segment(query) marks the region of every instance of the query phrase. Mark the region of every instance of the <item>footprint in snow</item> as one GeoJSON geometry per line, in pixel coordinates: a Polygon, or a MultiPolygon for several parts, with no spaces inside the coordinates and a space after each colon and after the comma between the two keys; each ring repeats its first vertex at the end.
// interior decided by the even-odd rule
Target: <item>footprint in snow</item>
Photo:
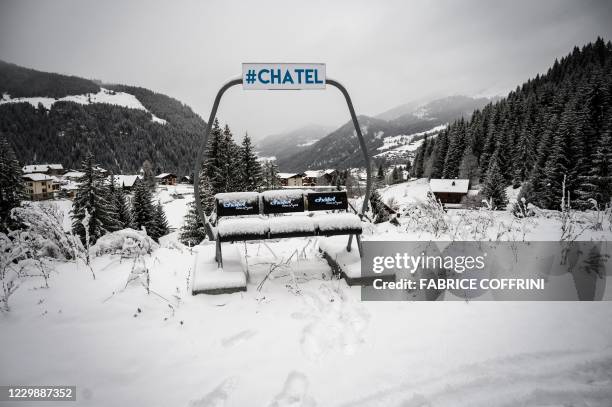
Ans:
{"type": "Polygon", "coordinates": [[[309,383],[307,377],[302,373],[294,371],[289,374],[281,391],[274,399],[268,407],[315,407],[316,403],[312,397],[308,393],[308,389],[309,383]]]}
{"type": "Polygon", "coordinates": [[[225,380],[218,386],[213,390],[202,398],[197,400],[193,400],[189,402],[189,407],[225,407],[229,394],[235,386],[235,380],[232,378],[230,378],[225,380]]]}
{"type": "Polygon", "coordinates": [[[230,347],[240,343],[248,340],[256,335],[256,331],[250,330],[244,330],[232,336],[223,339],[221,344],[225,347],[230,347]]]}
{"type": "Polygon", "coordinates": [[[331,351],[338,350],[346,354],[354,354],[359,346],[365,342],[365,333],[369,320],[369,316],[365,310],[355,302],[347,301],[344,296],[324,286],[320,293],[305,292],[303,297],[307,308],[301,315],[308,315],[310,322],[303,329],[301,339],[302,350],[309,358],[316,359],[322,357],[324,353],[331,351]]]}

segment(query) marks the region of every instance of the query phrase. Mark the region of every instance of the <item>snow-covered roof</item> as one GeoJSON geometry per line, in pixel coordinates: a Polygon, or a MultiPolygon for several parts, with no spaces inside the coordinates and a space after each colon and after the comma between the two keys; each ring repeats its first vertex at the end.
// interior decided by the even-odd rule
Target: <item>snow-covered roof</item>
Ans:
{"type": "Polygon", "coordinates": [[[321,176],[323,172],[322,170],[308,170],[304,172],[304,176],[310,178],[317,178],[321,176]]]}
{"type": "Polygon", "coordinates": [[[171,173],[162,173],[154,177],[157,179],[163,179],[167,177],[172,176],[176,177],[175,174],[171,173]]]}
{"type": "Polygon", "coordinates": [[[84,176],[85,174],[84,172],[76,171],[70,171],[64,174],[63,175],[64,178],[80,178],[84,176]]]}
{"type": "Polygon", "coordinates": [[[325,171],[324,169],[324,174],[328,175],[333,174],[337,172],[335,169],[326,169],[325,171]]]}
{"type": "Polygon", "coordinates": [[[298,173],[278,173],[278,177],[282,179],[284,179],[302,177],[302,174],[298,173]]]}
{"type": "Polygon", "coordinates": [[[39,173],[31,173],[29,174],[24,174],[23,177],[29,179],[33,181],[52,181],[51,177],[45,174],[39,173]]]}
{"type": "Polygon", "coordinates": [[[133,187],[137,179],[143,178],[139,175],[114,175],[113,177],[115,186],[122,187],[129,187],[127,188],[133,187]]]}
{"type": "Polygon", "coordinates": [[[22,168],[23,173],[35,173],[46,172],[50,169],[59,170],[63,170],[63,168],[62,164],[41,164],[37,165],[27,165],[22,168]]]}
{"type": "Polygon", "coordinates": [[[462,193],[467,193],[469,186],[469,179],[431,179],[429,183],[432,191],[433,192],[462,193]]]}

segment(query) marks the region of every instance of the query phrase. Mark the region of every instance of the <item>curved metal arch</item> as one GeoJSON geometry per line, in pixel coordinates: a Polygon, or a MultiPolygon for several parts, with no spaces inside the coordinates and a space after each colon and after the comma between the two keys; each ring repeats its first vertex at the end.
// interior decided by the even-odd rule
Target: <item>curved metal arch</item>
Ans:
{"type": "MultiPolygon", "coordinates": [[[[242,77],[229,80],[219,90],[215,98],[200,148],[197,155],[194,173],[194,197],[198,214],[204,224],[207,235],[211,241],[216,238],[212,227],[205,213],[200,198],[200,188],[199,184],[200,178],[200,171],[205,150],[207,150],[208,140],[223,93],[233,86],[243,84],[242,77]]],[[[361,218],[367,210],[369,200],[371,185],[371,163],[366,144],[362,134],[354,108],[349,94],[345,87],[339,82],[335,80],[327,78],[326,84],[336,87],[343,95],[347,103],[351,117],[360,145],[366,165],[366,190],[361,210],[359,215],[361,218]]]]}

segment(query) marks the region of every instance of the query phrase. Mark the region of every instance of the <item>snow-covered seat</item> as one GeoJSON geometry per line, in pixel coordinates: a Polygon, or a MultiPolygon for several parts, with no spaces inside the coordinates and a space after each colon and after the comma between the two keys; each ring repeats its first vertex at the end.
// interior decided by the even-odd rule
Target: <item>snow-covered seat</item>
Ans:
{"type": "Polygon", "coordinates": [[[362,232],[362,228],[361,219],[356,214],[348,213],[336,213],[334,214],[318,214],[312,217],[313,221],[316,226],[318,236],[319,235],[326,236],[351,234],[360,235],[362,232]]]}
{"type": "Polygon", "coordinates": [[[265,239],[268,237],[269,227],[268,221],[259,217],[235,217],[229,218],[225,217],[219,219],[217,227],[217,234],[220,241],[225,242],[232,241],[255,240],[265,239]]]}
{"type": "Polygon", "coordinates": [[[350,235],[347,249],[349,252],[353,236],[361,253],[361,243],[360,236],[362,232],[361,220],[359,216],[349,212],[349,203],[346,191],[315,192],[308,190],[286,189],[259,193],[255,192],[243,192],[221,193],[215,195],[217,247],[216,259],[221,268],[223,264],[221,242],[231,242],[280,238],[318,236],[350,235]],[[307,216],[304,211],[310,212],[307,216]]]}
{"type": "Polygon", "coordinates": [[[278,216],[269,218],[269,226],[270,238],[302,237],[310,235],[314,236],[316,233],[316,227],[311,217],[305,216],[278,216]]]}

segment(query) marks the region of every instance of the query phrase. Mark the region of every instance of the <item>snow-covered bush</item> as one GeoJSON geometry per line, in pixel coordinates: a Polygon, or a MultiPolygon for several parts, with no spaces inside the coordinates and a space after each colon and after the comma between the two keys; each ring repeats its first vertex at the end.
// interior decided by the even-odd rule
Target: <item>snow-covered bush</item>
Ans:
{"type": "Polygon", "coordinates": [[[90,255],[95,256],[100,256],[106,254],[119,254],[123,257],[135,257],[150,253],[160,246],[143,231],[137,231],[133,229],[127,228],[122,230],[107,234],[98,239],[95,245],[90,248],[90,255]]]}
{"type": "Polygon", "coordinates": [[[24,202],[20,207],[14,208],[11,212],[11,217],[20,227],[20,231],[11,232],[10,238],[27,246],[31,252],[31,256],[36,258],[43,257],[50,257],[62,260],[71,260],[76,258],[83,249],[82,244],[70,234],[63,229],[63,214],[55,204],[49,203],[43,203],[37,204],[30,202],[24,202]]]}

